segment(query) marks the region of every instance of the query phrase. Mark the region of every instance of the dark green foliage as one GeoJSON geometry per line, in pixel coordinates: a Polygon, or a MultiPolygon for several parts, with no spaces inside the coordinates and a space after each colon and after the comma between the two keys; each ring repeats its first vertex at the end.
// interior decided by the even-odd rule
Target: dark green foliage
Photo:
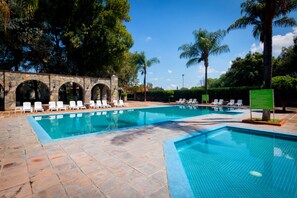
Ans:
{"type": "Polygon", "coordinates": [[[282,52],[278,58],[278,63],[277,67],[274,68],[274,76],[277,76],[288,75],[297,77],[297,37],[295,37],[294,40],[294,45],[282,49],[282,52]]]}
{"type": "Polygon", "coordinates": [[[250,86],[261,86],[263,83],[264,78],[263,77],[263,58],[262,54],[258,53],[249,53],[243,58],[237,57],[232,63],[231,67],[222,78],[222,80],[221,80],[224,84],[224,86],[229,87],[250,86]]]}
{"type": "MultiPolygon", "coordinates": [[[[133,40],[123,23],[130,21],[129,12],[130,6],[127,0],[68,0],[64,1],[52,0],[39,0],[36,12],[30,17],[25,17],[16,11],[22,10],[22,4],[17,0],[15,4],[9,3],[11,12],[10,19],[6,32],[2,26],[0,28],[0,69],[43,72],[64,74],[83,75],[105,77],[109,77],[113,74],[118,74],[126,64],[127,53],[133,44],[133,40]]],[[[2,24],[0,19],[0,26],[2,24]]]]}
{"type": "MultiPolygon", "coordinates": [[[[210,101],[208,102],[212,102],[215,99],[223,99],[226,101],[230,101],[230,99],[242,99],[244,104],[247,105],[249,104],[249,90],[254,89],[260,89],[260,87],[227,87],[225,88],[210,88],[208,91],[210,101]]],[[[196,88],[198,89],[178,90],[170,90],[170,92],[174,92],[174,97],[169,101],[176,101],[182,98],[190,99],[190,98],[194,99],[195,97],[201,104],[202,94],[205,94],[204,89],[200,88],[196,88]]],[[[147,94],[147,100],[152,101],[160,101],[167,102],[168,100],[168,93],[169,89],[164,91],[148,91],[147,94]]],[[[138,100],[142,100],[143,98],[143,93],[139,92],[138,91],[136,99],[138,100]]]]}
{"type": "Polygon", "coordinates": [[[283,112],[284,111],[286,110],[286,106],[290,105],[291,106],[296,106],[297,104],[296,100],[297,96],[297,78],[292,77],[288,76],[277,76],[272,78],[272,88],[274,89],[274,93],[276,100],[276,105],[280,106],[280,104],[283,108],[283,112]]]}

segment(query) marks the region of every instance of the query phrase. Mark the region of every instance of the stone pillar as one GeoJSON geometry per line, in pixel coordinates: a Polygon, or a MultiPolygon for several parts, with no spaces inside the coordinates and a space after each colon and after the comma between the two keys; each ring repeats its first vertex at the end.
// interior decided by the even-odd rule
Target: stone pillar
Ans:
{"type": "Polygon", "coordinates": [[[111,95],[110,93],[111,99],[110,97],[111,101],[119,99],[118,98],[118,77],[114,75],[111,76],[110,85],[110,91],[111,95]]]}
{"type": "Polygon", "coordinates": [[[91,92],[92,88],[91,81],[90,79],[85,79],[85,86],[84,101],[85,103],[89,103],[91,99],[91,92]]]}

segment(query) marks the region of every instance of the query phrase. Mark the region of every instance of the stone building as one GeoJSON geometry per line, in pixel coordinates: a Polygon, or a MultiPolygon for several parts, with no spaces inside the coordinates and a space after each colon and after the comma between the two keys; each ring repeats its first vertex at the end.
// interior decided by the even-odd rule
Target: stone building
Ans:
{"type": "MultiPolygon", "coordinates": [[[[118,78],[114,75],[109,78],[100,78],[80,76],[72,76],[55,74],[39,73],[18,72],[4,71],[0,71],[0,110],[13,110],[17,105],[22,105],[23,100],[22,95],[20,97],[20,94],[24,89],[28,83],[34,84],[38,85],[38,89],[36,93],[39,97],[32,96],[32,102],[41,96],[42,100],[47,102],[50,101],[56,101],[61,100],[62,97],[63,87],[66,91],[66,84],[69,88],[69,85],[74,85],[75,93],[77,90],[79,98],[71,98],[73,101],[78,99],[88,103],[92,99],[106,99],[109,101],[111,101],[118,98],[118,78]]],[[[34,95],[34,92],[31,93],[34,95]]]]}

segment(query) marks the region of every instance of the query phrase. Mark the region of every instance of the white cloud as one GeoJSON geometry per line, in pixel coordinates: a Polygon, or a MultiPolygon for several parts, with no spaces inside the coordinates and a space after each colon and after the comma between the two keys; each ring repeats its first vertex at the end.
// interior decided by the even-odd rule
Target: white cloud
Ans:
{"type": "Polygon", "coordinates": [[[226,71],[221,71],[220,73],[221,75],[226,73],[226,71]]]}
{"type": "MultiPolygon", "coordinates": [[[[210,74],[217,74],[221,72],[211,67],[208,67],[207,73],[210,74]]],[[[205,72],[205,66],[201,65],[199,65],[198,68],[198,74],[204,74],[205,72]]]]}
{"type": "Polygon", "coordinates": [[[148,72],[149,75],[152,75],[154,73],[152,72],[148,72]]]}
{"type": "MultiPolygon", "coordinates": [[[[288,47],[294,44],[293,40],[296,35],[297,37],[297,27],[293,27],[292,30],[292,32],[290,32],[284,35],[277,35],[273,36],[272,41],[273,48],[273,52],[272,52],[274,56],[278,56],[280,54],[283,47],[288,47]]],[[[257,44],[253,43],[250,50],[253,54],[254,52],[258,52],[262,53],[263,51],[263,43],[259,43],[257,44]]]]}
{"type": "Polygon", "coordinates": [[[172,70],[168,70],[168,73],[171,74],[172,72],[172,70]]]}
{"type": "Polygon", "coordinates": [[[165,80],[170,81],[172,80],[168,78],[168,79],[165,80]]]}
{"type": "Polygon", "coordinates": [[[152,37],[148,36],[145,38],[146,43],[147,42],[148,42],[152,40],[152,37]]]}
{"type": "Polygon", "coordinates": [[[232,64],[232,61],[229,61],[229,65],[228,68],[231,68],[232,64]]]}
{"type": "Polygon", "coordinates": [[[178,85],[174,84],[171,84],[166,88],[171,90],[172,89],[176,89],[178,85]]]}
{"type": "Polygon", "coordinates": [[[151,79],[154,81],[158,81],[160,79],[156,78],[151,79]]]}

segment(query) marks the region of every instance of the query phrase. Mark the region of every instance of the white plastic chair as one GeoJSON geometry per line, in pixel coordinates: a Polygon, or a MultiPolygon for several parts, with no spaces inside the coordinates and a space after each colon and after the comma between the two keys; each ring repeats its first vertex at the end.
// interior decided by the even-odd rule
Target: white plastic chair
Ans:
{"type": "Polygon", "coordinates": [[[97,100],[96,103],[96,107],[98,108],[102,108],[102,104],[101,100],[97,100]]]}
{"type": "Polygon", "coordinates": [[[66,108],[63,103],[63,101],[57,101],[57,109],[60,110],[66,110],[66,108]]]}
{"type": "Polygon", "coordinates": [[[110,108],[111,107],[108,103],[107,105],[107,100],[102,100],[102,107],[105,108],[110,108]]]}
{"type": "Polygon", "coordinates": [[[218,105],[223,105],[224,101],[223,99],[220,99],[218,103],[218,105]]]}
{"type": "Polygon", "coordinates": [[[242,106],[243,104],[241,99],[238,99],[237,103],[234,104],[237,106],[242,106]]]}
{"type": "Polygon", "coordinates": [[[78,108],[75,101],[70,101],[69,106],[70,104],[69,108],[72,109],[78,109],[78,108]]]}
{"type": "Polygon", "coordinates": [[[89,107],[92,108],[96,108],[96,106],[94,100],[90,100],[90,102],[89,107]]]}
{"type": "Polygon", "coordinates": [[[190,100],[186,103],[188,104],[192,104],[193,100],[194,99],[188,99],[190,100]]]}
{"type": "Polygon", "coordinates": [[[31,106],[31,103],[29,102],[24,102],[23,104],[22,111],[25,112],[33,112],[33,110],[31,106]]]}
{"type": "Polygon", "coordinates": [[[193,99],[192,104],[198,104],[198,103],[197,99],[193,99]]]}
{"type": "Polygon", "coordinates": [[[214,105],[218,105],[218,99],[214,99],[214,101],[210,104],[214,105]]]}
{"type": "Polygon", "coordinates": [[[119,106],[126,107],[129,105],[125,103],[124,104],[123,100],[119,100],[119,106]]]}
{"type": "Polygon", "coordinates": [[[113,100],[113,103],[115,107],[120,107],[120,105],[119,105],[117,100],[113,100]]]}
{"type": "Polygon", "coordinates": [[[82,101],[77,101],[77,108],[80,109],[86,109],[86,107],[84,106],[82,101]]]}
{"type": "Polygon", "coordinates": [[[176,102],[176,103],[180,103],[184,100],[181,98],[177,101],[176,102]]]}
{"type": "Polygon", "coordinates": [[[49,110],[51,111],[58,110],[58,108],[56,106],[56,102],[54,101],[50,101],[49,104],[49,110]]]}
{"type": "Polygon", "coordinates": [[[235,100],[234,99],[230,99],[230,102],[226,105],[231,106],[233,106],[235,104],[235,100]]]}
{"type": "Polygon", "coordinates": [[[36,102],[34,102],[34,110],[35,112],[40,111],[42,111],[43,113],[44,110],[42,106],[42,102],[38,101],[36,102]]]}

